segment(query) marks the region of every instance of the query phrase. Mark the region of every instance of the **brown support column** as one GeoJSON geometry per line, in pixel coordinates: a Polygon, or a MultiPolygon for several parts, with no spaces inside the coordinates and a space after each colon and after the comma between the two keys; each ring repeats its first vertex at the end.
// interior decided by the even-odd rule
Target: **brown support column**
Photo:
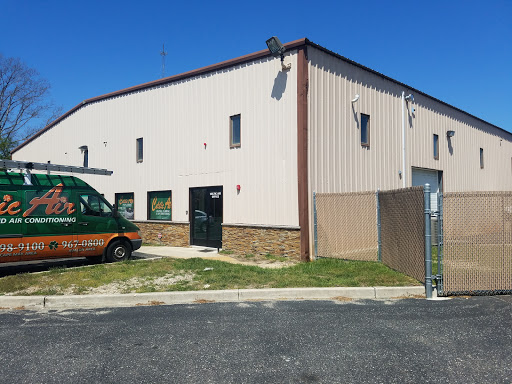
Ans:
{"type": "Polygon", "coordinates": [[[309,220],[308,197],[308,71],[307,46],[305,45],[298,48],[297,73],[297,139],[298,149],[297,153],[298,157],[298,211],[299,215],[301,258],[304,261],[310,261],[309,238],[309,220]]]}

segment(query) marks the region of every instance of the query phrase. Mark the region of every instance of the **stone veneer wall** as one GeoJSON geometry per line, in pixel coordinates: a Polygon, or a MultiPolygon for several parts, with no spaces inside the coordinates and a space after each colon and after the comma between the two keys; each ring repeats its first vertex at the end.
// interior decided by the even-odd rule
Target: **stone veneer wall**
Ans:
{"type": "Polygon", "coordinates": [[[231,251],[238,254],[270,254],[278,256],[285,256],[300,260],[300,228],[279,227],[249,226],[223,224],[222,239],[222,250],[231,251]]]}
{"type": "Polygon", "coordinates": [[[182,247],[188,247],[190,243],[189,240],[189,224],[187,223],[164,222],[146,221],[137,221],[133,222],[140,228],[142,238],[144,243],[160,244],[169,246],[182,247]],[[160,232],[162,236],[160,240],[158,236],[160,232]]]}

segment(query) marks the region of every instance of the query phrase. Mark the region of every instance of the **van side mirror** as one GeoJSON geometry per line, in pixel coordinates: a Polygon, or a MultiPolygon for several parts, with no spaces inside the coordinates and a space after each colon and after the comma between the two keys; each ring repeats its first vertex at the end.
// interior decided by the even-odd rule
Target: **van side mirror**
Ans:
{"type": "Polygon", "coordinates": [[[113,217],[119,217],[118,210],[116,204],[113,204],[113,217]]]}

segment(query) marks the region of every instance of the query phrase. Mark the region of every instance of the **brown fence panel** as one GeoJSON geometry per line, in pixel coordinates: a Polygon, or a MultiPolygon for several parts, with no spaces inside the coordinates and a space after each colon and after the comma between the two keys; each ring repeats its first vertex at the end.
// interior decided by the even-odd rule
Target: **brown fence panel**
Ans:
{"type": "Polygon", "coordinates": [[[378,238],[377,229],[376,196],[375,192],[362,192],[360,193],[346,193],[342,194],[332,193],[322,193],[316,194],[317,224],[317,250],[318,256],[356,260],[378,261],[378,238]]]}
{"type": "Polygon", "coordinates": [[[446,193],[443,197],[443,235],[444,239],[443,254],[443,294],[474,294],[507,293],[512,291],[512,192],[466,192],[464,193],[446,193]]]}
{"type": "Polygon", "coordinates": [[[381,223],[381,254],[382,262],[391,268],[415,278],[421,282],[425,281],[425,238],[424,207],[423,186],[379,192],[379,199],[381,223]]]}

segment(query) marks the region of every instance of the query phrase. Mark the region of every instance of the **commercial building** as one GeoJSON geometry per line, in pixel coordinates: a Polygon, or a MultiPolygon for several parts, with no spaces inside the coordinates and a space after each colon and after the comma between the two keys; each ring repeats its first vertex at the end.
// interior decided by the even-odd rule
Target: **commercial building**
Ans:
{"type": "Polygon", "coordinates": [[[115,171],[112,177],[83,177],[142,228],[146,240],[181,246],[192,244],[218,246],[238,252],[283,254],[308,259],[313,251],[313,192],[342,192],[395,189],[430,182],[435,192],[506,190],[512,189],[512,134],[435,98],[343,57],[305,39],[286,43],[283,61],[265,50],[199,69],[85,100],[15,149],[12,159],[106,168],[115,171]]]}

